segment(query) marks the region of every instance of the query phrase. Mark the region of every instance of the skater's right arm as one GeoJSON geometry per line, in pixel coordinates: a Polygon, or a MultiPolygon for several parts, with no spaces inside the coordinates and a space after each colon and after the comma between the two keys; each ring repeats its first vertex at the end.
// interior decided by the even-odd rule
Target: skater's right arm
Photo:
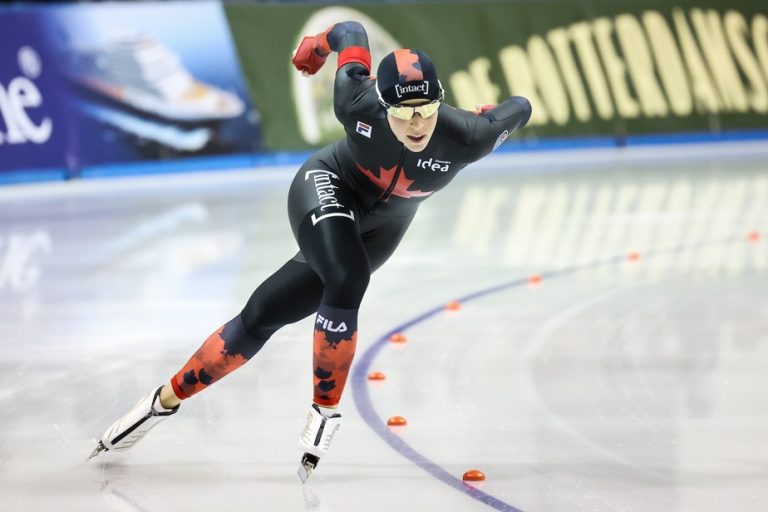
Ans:
{"type": "Polygon", "coordinates": [[[364,86],[370,79],[371,59],[366,31],[360,23],[352,21],[336,23],[320,34],[304,37],[296,51],[292,60],[293,65],[300,71],[307,75],[314,75],[323,65],[332,50],[338,53],[337,68],[334,91],[334,107],[336,115],[339,119],[354,108],[356,102],[365,90],[364,86]]]}

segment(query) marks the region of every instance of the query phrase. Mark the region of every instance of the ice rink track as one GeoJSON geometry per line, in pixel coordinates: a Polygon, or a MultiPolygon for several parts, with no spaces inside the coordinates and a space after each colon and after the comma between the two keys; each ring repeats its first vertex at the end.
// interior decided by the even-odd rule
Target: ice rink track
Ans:
{"type": "Polygon", "coordinates": [[[101,432],[152,386],[166,381],[213,330],[238,312],[254,287],[296,251],[286,217],[285,199],[294,168],[266,168],[7,186],[0,187],[0,508],[4,511],[359,511],[551,511],[758,512],[768,509],[768,166],[768,142],[750,142],[499,154],[465,170],[450,186],[425,202],[397,253],[373,277],[360,314],[360,340],[353,373],[341,405],[344,423],[327,458],[303,488],[295,475],[299,454],[296,443],[311,396],[311,319],[283,328],[247,366],[182,404],[182,409],[126,454],[107,453],[84,463],[101,432]],[[462,473],[479,468],[488,478],[478,487],[464,485],[462,473]],[[384,423],[394,415],[406,417],[408,425],[394,430],[384,423]],[[367,379],[374,370],[387,375],[382,382],[367,379]],[[390,342],[392,334],[403,334],[406,342],[390,342]]]}

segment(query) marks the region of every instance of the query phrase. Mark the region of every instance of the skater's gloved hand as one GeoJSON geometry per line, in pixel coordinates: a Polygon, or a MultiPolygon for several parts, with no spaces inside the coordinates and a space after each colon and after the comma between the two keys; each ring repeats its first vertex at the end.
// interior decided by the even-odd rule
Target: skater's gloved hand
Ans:
{"type": "Polygon", "coordinates": [[[294,52],[291,62],[297,70],[301,71],[304,76],[314,75],[325,63],[328,56],[332,51],[327,40],[327,35],[334,26],[315,36],[305,36],[294,52]]]}
{"type": "Polygon", "coordinates": [[[484,104],[482,105],[476,105],[473,113],[476,115],[479,115],[488,111],[491,110],[497,106],[496,104],[484,104]]]}

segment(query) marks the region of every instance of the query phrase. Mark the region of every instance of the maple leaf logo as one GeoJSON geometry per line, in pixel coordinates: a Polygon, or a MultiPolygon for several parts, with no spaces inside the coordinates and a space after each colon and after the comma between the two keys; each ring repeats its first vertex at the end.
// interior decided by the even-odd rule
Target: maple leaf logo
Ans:
{"type": "Polygon", "coordinates": [[[395,51],[394,54],[399,75],[400,82],[404,83],[410,81],[417,81],[424,80],[424,77],[418,55],[410,49],[401,49],[395,51]]]}
{"type": "MultiPolygon", "coordinates": [[[[379,177],[369,170],[356,163],[357,168],[373,183],[383,191],[388,190],[397,171],[397,166],[387,169],[380,167],[379,173],[379,177]]],[[[415,197],[422,197],[431,195],[435,191],[408,190],[410,186],[414,183],[414,180],[408,179],[403,169],[397,177],[397,182],[391,194],[408,199],[415,197]]]]}

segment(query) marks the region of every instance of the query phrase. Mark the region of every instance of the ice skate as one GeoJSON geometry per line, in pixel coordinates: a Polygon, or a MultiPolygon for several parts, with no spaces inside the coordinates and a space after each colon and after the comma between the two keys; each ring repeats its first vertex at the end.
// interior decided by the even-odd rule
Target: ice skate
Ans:
{"type": "Polygon", "coordinates": [[[297,474],[302,482],[306,482],[312,472],[316,467],[320,459],[327,454],[332,440],[336,432],[340,427],[341,415],[336,413],[329,416],[323,414],[317,404],[313,404],[309,412],[306,425],[299,438],[299,446],[304,452],[297,474]]]}
{"type": "Polygon", "coordinates": [[[94,457],[103,451],[124,451],[131,447],[145,436],[148,431],[169,416],[177,412],[179,405],[171,409],[165,409],[160,403],[159,397],[162,385],[147,394],[125,415],[116,421],[103,435],[97,446],[88,458],[89,459],[94,457]]]}

